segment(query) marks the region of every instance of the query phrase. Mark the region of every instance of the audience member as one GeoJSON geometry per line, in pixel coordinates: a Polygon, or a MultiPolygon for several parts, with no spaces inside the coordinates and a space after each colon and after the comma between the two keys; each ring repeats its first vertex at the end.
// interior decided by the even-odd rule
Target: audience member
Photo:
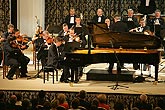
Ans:
{"type": "Polygon", "coordinates": [[[76,98],[72,100],[71,105],[71,109],[68,110],[81,110],[77,107],[79,107],[79,102],[78,98],[76,98]]]}
{"type": "Polygon", "coordinates": [[[115,110],[124,110],[124,106],[123,103],[119,102],[117,102],[116,104],[115,102],[114,109],[115,110]]]}
{"type": "Polygon", "coordinates": [[[143,109],[148,110],[152,110],[152,108],[151,104],[147,102],[147,95],[146,94],[142,94],[141,96],[140,94],[140,101],[136,103],[135,103],[134,107],[136,107],[140,109],[141,110],[143,109]]]}
{"type": "Polygon", "coordinates": [[[59,100],[55,99],[54,98],[51,102],[51,110],[56,110],[56,109],[59,105],[59,100]]]}
{"type": "Polygon", "coordinates": [[[59,94],[58,94],[57,98],[59,101],[59,106],[62,106],[66,108],[67,109],[69,109],[69,104],[67,103],[65,94],[61,93],[59,94]]]}
{"type": "Polygon", "coordinates": [[[7,110],[7,106],[5,100],[5,96],[4,98],[5,95],[3,91],[0,91],[0,110],[7,110]]]}
{"type": "Polygon", "coordinates": [[[106,103],[106,99],[107,101],[106,96],[105,94],[99,94],[97,97],[97,98],[99,102],[98,107],[102,107],[106,109],[106,110],[110,110],[110,106],[107,104],[106,103]]]}
{"type": "Polygon", "coordinates": [[[22,102],[22,110],[36,110],[33,108],[31,108],[31,104],[30,100],[26,98],[26,100],[25,98],[22,102]]]}
{"type": "Polygon", "coordinates": [[[86,99],[87,92],[85,90],[81,90],[78,95],[79,97],[78,96],[79,100],[79,106],[82,106],[89,110],[90,108],[90,104],[86,99]]]}

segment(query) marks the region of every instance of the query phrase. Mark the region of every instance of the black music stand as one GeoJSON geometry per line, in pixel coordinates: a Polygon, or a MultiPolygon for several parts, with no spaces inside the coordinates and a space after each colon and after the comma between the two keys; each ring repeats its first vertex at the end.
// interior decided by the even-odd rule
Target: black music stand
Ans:
{"type": "MultiPolygon", "coordinates": [[[[118,80],[119,82],[119,74],[122,72],[120,71],[121,72],[117,71],[116,78],[116,83],[117,84],[113,85],[107,87],[111,87],[111,89],[115,90],[120,88],[118,87],[126,88],[130,88],[127,86],[119,85],[118,80]]],[[[110,43],[114,52],[115,57],[117,61],[117,63],[121,69],[121,65],[119,60],[116,54],[116,52],[114,48],[113,43],[111,40],[110,43]]]]}

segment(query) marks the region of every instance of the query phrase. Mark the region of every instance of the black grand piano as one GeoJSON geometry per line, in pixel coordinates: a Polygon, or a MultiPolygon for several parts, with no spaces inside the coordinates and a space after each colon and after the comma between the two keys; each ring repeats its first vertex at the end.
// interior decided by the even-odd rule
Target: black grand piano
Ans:
{"type": "MultiPolygon", "coordinates": [[[[153,65],[155,66],[155,81],[158,81],[158,67],[160,60],[160,53],[159,49],[161,46],[161,40],[155,36],[147,35],[145,35],[141,33],[126,33],[110,32],[101,27],[103,26],[94,25],[92,28],[93,28],[92,33],[89,37],[88,39],[92,38],[92,41],[94,48],[91,49],[90,46],[87,48],[89,49],[83,49],[75,50],[72,52],[66,54],[65,65],[69,66],[70,67],[83,67],[87,65],[87,64],[102,63],[116,63],[118,59],[121,63],[137,63],[153,65]]],[[[90,45],[89,41],[88,42],[88,46],[89,44],[90,45]]]]}

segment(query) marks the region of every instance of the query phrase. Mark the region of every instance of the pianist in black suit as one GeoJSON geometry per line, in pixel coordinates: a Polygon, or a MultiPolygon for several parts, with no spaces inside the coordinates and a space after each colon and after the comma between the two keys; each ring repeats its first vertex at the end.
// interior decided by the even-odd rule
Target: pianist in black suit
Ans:
{"type": "Polygon", "coordinates": [[[69,28],[71,28],[74,24],[75,26],[75,17],[76,17],[75,13],[75,9],[73,8],[71,8],[69,13],[70,14],[66,16],[64,23],[67,23],[69,28]]]}
{"type": "Polygon", "coordinates": [[[64,58],[62,55],[62,50],[61,52],[60,46],[62,45],[63,41],[64,40],[60,37],[55,37],[53,42],[49,48],[48,53],[48,55],[47,66],[51,66],[55,68],[59,68],[59,61],[63,60],[64,58]]]}
{"type": "MultiPolygon", "coordinates": [[[[121,16],[117,15],[115,15],[114,20],[114,24],[112,24],[111,29],[113,32],[128,32],[128,29],[127,24],[121,21],[121,16]]],[[[120,73],[121,73],[121,68],[123,67],[123,63],[122,62],[118,62],[117,65],[117,72],[120,73]]],[[[110,63],[109,66],[108,72],[111,73],[112,73],[112,68],[113,70],[114,63],[110,63]]]]}
{"type": "Polygon", "coordinates": [[[124,17],[123,17],[122,21],[126,23],[127,23],[129,30],[134,28],[138,26],[139,24],[137,19],[134,15],[134,11],[132,9],[128,9],[127,13],[128,11],[128,15],[124,17]]]}
{"type": "Polygon", "coordinates": [[[104,23],[105,21],[105,16],[103,14],[103,10],[102,9],[98,9],[97,11],[97,15],[94,16],[92,20],[92,23],[104,23]]]}
{"type": "Polygon", "coordinates": [[[153,12],[157,9],[156,8],[155,0],[141,0],[140,6],[138,6],[138,12],[145,15],[155,13],[153,12]]]}

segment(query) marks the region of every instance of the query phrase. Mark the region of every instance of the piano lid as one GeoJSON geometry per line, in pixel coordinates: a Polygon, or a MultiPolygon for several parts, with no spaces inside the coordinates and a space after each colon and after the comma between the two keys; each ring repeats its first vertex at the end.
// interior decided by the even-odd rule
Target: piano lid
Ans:
{"type": "Polygon", "coordinates": [[[123,33],[115,32],[104,32],[106,33],[98,34],[93,34],[93,38],[92,39],[94,48],[95,47],[106,47],[121,48],[119,47],[130,49],[145,49],[143,48],[152,49],[157,49],[161,47],[161,40],[157,37],[149,35],[145,35],[140,33],[131,33],[127,32],[123,33]]]}

